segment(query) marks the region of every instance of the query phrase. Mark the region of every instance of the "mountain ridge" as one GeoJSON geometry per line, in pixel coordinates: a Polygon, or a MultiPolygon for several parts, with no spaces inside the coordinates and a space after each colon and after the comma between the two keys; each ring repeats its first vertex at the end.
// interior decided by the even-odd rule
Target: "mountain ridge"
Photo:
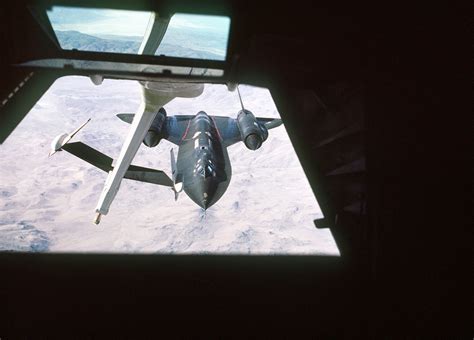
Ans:
{"type": "MultiPolygon", "coordinates": [[[[141,44],[141,37],[134,36],[104,35],[101,37],[88,34],[73,30],[61,31],[56,29],[55,33],[62,48],[68,50],[75,49],[83,51],[106,52],[133,54],[137,54],[141,44]]],[[[197,50],[187,47],[172,44],[168,42],[162,42],[157,51],[156,55],[164,55],[172,57],[190,58],[216,60],[222,60],[222,56],[208,51],[197,50]]],[[[172,40],[167,38],[167,41],[172,40]]]]}

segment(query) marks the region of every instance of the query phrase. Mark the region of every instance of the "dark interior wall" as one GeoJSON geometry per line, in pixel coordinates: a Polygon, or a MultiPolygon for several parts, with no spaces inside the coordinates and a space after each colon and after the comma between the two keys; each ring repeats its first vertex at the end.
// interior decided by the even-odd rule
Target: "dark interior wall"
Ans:
{"type": "Polygon", "coordinates": [[[371,229],[373,233],[371,246],[373,273],[378,299],[385,299],[385,320],[379,327],[399,328],[400,320],[421,332],[427,329],[436,329],[447,334],[455,330],[462,330],[467,324],[467,297],[463,293],[470,281],[467,271],[470,254],[466,227],[471,215],[470,209],[466,209],[468,187],[465,181],[469,171],[465,165],[468,145],[463,142],[464,128],[460,122],[461,107],[466,104],[459,91],[445,87],[452,81],[431,72],[424,72],[417,68],[408,68],[413,72],[420,72],[416,78],[409,76],[409,70],[396,67],[390,76],[383,79],[378,75],[372,80],[385,85],[370,87],[369,131],[367,145],[369,180],[368,203],[371,229]]]}
{"type": "Polygon", "coordinates": [[[281,332],[293,334],[309,333],[326,334],[365,334],[368,321],[358,314],[361,288],[352,284],[349,288],[346,282],[355,282],[347,273],[347,269],[339,258],[319,256],[186,256],[109,255],[1,254],[0,264],[4,278],[2,284],[3,300],[6,304],[8,313],[2,320],[2,329],[7,329],[10,334],[44,334],[68,331],[72,334],[88,334],[97,332],[103,334],[153,334],[157,336],[166,333],[195,335],[202,332],[232,335],[251,335],[257,327],[269,333],[281,332]]]}
{"type": "Polygon", "coordinates": [[[368,70],[367,113],[368,131],[367,146],[369,181],[368,203],[371,229],[373,233],[371,248],[373,253],[371,257],[377,301],[385,301],[383,319],[379,326],[398,330],[402,335],[405,326],[419,331],[436,330],[439,335],[460,332],[470,333],[469,329],[466,285],[471,283],[467,269],[471,256],[466,227],[471,215],[465,204],[470,200],[466,183],[470,171],[466,157],[471,144],[464,139],[467,134],[463,112],[469,111],[466,76],[466,32],[461,8],[432,6],[426,13],[416,7],[408,12],[397,10],[391,14],[404,19],[395,25],[396,20],[388,20],[388,27],[380,22],[382,18],[373,21],[383,30],[374,30],[368,54],[369,65],[368,70]]]}

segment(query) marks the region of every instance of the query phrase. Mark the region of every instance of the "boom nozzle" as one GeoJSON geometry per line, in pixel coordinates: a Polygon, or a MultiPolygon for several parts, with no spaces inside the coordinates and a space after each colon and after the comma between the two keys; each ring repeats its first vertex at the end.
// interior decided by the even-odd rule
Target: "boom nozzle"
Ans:
{"type": "Polygon", "coordinates": [[[100,223],[102,214],[98,212],[97,212],[95,217],[93,221],[94,224],[98,225],[100,223]]]}

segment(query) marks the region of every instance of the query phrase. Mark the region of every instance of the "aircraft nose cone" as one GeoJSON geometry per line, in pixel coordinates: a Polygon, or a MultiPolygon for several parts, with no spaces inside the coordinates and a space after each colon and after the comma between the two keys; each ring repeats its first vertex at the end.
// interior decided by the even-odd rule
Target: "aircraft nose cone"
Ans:
{"type": "Polygon", "coordinates": [[[192,198],[194,202],[198,204],[201,208],[205,209],[205,210],[215,203],[214,200],[214,196],[216,191],[216,187],[214,183],[210,180],[206,180],[201,183],[193,190],[191,198],[192,198]]]}
{"type": "Polygon", "coordinates": [[[205,210],[206,210],[208,206],[208,202],[207,199],[202,199],[199,205],[200,205],[200,207],[204,209],[205,210]]]}
{"type": "Polygon", "coordinates": [[[210,186],[204,186],[204,190],[202,190],[201,194],[200,207],[206,210],[211,204],[214,193],[214,190],[211,189],[214,189],[210,186]]]}

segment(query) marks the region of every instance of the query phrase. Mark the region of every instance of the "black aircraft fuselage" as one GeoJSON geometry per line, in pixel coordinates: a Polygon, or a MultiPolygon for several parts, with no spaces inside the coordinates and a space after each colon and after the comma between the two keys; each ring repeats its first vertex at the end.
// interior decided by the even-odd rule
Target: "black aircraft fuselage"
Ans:
{"type": "Polygon", "coordinates": [[[189,121],[179,147],[176,166],[177,170],[177,176],[182,179],[183,189],[190,198],[203,209],[207,209],[214,204],[223,196],[231,180],[231,166],[228,154],[227,149],[222,143],[222,138],[219,130],[213,118],[201,110],[193,119],[189,121]]]}

